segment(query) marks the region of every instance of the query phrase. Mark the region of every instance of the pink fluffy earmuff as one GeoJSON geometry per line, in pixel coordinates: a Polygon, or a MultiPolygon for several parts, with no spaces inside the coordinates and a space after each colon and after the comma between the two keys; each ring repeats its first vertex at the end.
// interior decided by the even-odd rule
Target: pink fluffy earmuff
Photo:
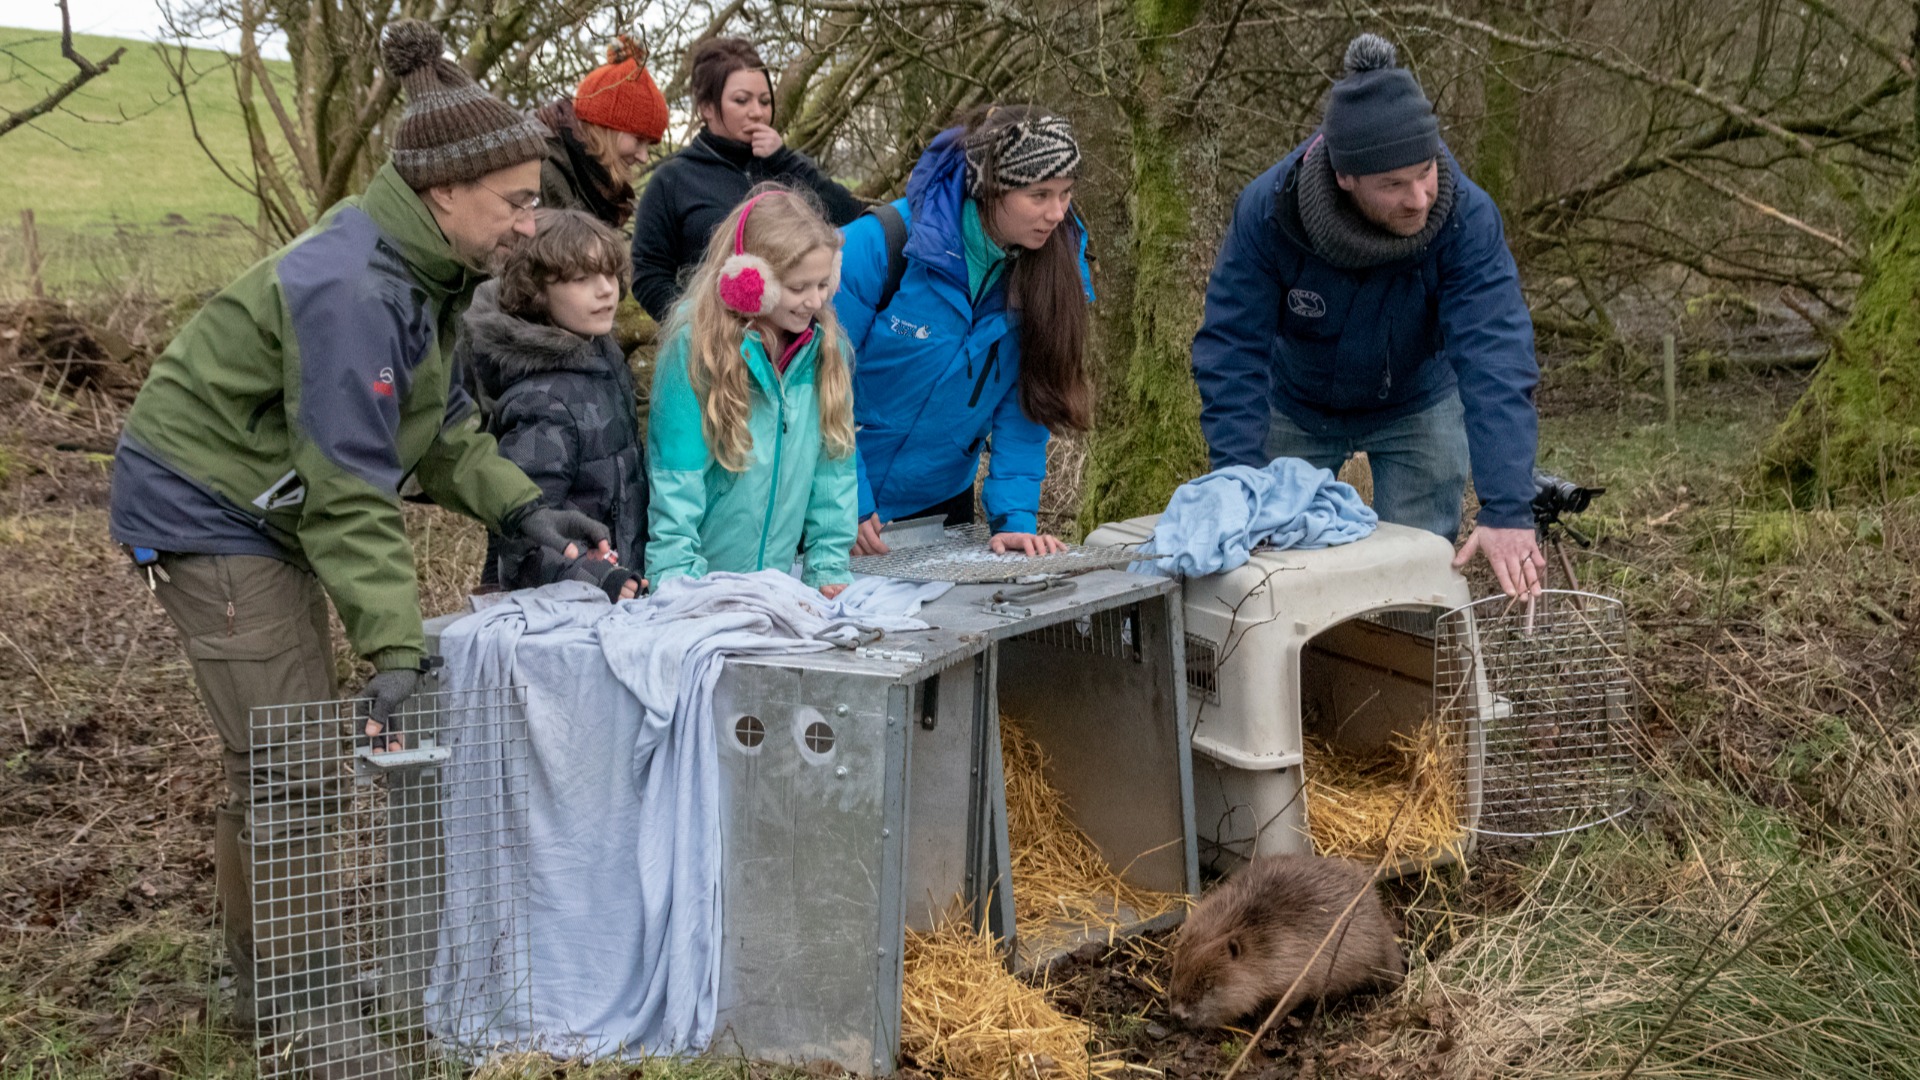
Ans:
{"type": "Polygon", "coordinates": [[[782,290],[769,263],[759,256],[746,252],[744,245],[745,230],[752,208],[765,194],[748,199],[740,214],[734,241],[734,253],[724,261],[719,276],[719,294],[724,305],[732,311],[751,317],[765,316],[773,311],[780,301],[782,290]]]}

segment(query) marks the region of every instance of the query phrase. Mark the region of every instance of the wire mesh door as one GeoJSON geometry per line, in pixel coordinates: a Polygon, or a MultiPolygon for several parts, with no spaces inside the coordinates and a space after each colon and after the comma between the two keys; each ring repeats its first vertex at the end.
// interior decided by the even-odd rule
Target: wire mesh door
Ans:
{"type": "Polygon", "coordinates": [[[1446,613],[1436,623],[1435,713],[1446,739],[1461,750],[1462,781],[1457,787],[1460,817],[1469,829],[1484,836],[1533,837],[1575,831],[1618,817],[1627,808],[1635,767],[1627,619],[1620,601],[1587,593],[1549,590],[1529,605],[1498,595],[1446,613]]]}
{"type": "Polygon", "coordinates": [[[438,1060],[476,1061],[511,1042],[530,1027],[527,844],[527,732],[522,690],[493,689],[416,695],[394,717],[395,744],[382,735],[378,749],[354,734],[364,730],[368,702],[349,700],[254,709],[250,718],[253,801],[248,817],[252,891],[252,968],[261,1077],[398,1078],[426,1076],[438,1060]]]}
{"type": "Polygon", "coordinates": [[[949,527],[944,538],[912,547],[897,547],[888,554],[854,557],[850,567],[857,573],[914,581],[945,581],[964,584],[1010,581],[1031,576],[1069,573],[1123,566],[1141,557],[1129,548],[1067,544],[1064,551],[1048,555],[1030,556],[1018,553],[997,554],[990,550],[991,530],[984,523],[949,527]]]}

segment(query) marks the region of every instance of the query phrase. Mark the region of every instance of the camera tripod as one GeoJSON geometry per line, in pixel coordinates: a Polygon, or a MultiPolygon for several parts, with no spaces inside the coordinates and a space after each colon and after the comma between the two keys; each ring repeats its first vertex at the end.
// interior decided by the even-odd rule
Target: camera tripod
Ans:
{"type": "Polygon", "coordinates": [[[1581,591],[1581,585],[1570,557],[1562,541],[1563,535],[1582,548],[1592,547],[1592,539],[1564,519],[1563,515],[1580,513],[1586,510],[1594,497],[1605,493],[1605,487],[1583,487],[1566,480],[1537,470],[1532,474],[1536,491],[1531,503],[1538,543],[1543,551],[1551,551],[1565,574],[1570,590],[1581,591]]]}

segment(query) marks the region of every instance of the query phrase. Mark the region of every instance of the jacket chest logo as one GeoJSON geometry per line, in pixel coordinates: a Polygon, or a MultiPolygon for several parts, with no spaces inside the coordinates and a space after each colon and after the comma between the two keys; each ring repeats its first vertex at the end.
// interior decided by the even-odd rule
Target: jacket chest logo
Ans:
{"type": "Polygon", "coordinates": [[[931,334],[931,328],[925,325],[914,324],[906,321],[896,316],[888,315],[889,329],[896,334],[922,340],[928,339],[931,334]]]}
{"type": "Polygon", "coordinates": [[[1295,288],[1288,291],[1287,302],[1289,308],[1294,314],[1308,318],[1320,318],[1325,316],[1327,311],[1326,302],[1320,294],[1302,289],[1295,288]]]}
{"type": "Polygon", "coordinates": [[[390,397],[396,396],[395,375],[392,367],[382,367],[372,384],[372,389],[377,393],[383,396],[390,397]]]}

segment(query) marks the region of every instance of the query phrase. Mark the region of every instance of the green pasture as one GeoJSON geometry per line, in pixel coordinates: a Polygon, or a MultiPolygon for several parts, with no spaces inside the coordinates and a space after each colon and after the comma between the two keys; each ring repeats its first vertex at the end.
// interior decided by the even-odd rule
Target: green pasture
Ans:
{"type": "MultiPolygon", "coordinates": [[[[0,148],[0,298],[20,294],[27,267],[19,216],[23,208],[34,211],[44,263],[43,276],[49,289],[172,294],[213,288],[256,254],[252,200],[215,168],[194,136],[194,119],[207,146],[234,164],[244,161],[246,139],[229,74],[214,51],[189,50],[192,119],[157,45],[142,41],[76,35],[81,54],[99,60],[123,45],[127,53],[113,68],[66,100],[59,110],[7,135],[0,148]]],[[[0,27],[0,107],[18,110],[73,74],[53,32],[0,27]]]]}

